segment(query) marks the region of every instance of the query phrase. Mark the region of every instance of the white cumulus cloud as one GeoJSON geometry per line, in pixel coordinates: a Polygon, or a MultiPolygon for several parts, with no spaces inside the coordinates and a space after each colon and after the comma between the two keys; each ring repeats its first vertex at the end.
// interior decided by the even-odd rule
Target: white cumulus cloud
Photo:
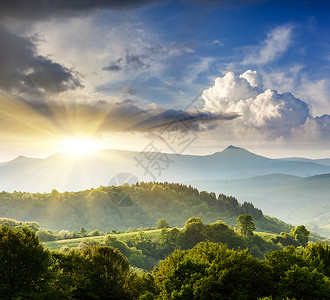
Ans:
{"type": "Polygon", "coordinates": [[[279,93],[278,91],[269,89],[263,90],[262,77],[255,71],[249,70],[240,75],[236,75],[232,72],[228,72],[225,76],[216,78],[214,85],[203,92],[202,97],[204,104],[204,111],[208,111],[214,113],[236,113],[241,116],[232,121],[232,134],[237,135],[248,136],[248,132],[259,133],[264,137],[269,139],[276,138],[289,138],[292,134],[292,129],[301,127],[306,123],[307,119],[311,118],[308,105],[306,103],[295,97],[290,93],[279,93]]]}
{"type": "Polygon", "coordinates": [[[324,143],[324,142],[328,143],[330,138],[330,116],[329,114],[325,114],[323,115],[315,118],[311,117],[308,118],[305,123],[298,128],[293,128],[293,136],[296,140],[305,141],[309,141],[315,143],[317,143],[321,141],[324,143]]]}

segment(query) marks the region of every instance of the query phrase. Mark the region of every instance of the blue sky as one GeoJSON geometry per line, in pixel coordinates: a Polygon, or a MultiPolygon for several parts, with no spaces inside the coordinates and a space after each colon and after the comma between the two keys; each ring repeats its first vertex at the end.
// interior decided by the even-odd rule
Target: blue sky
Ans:
{"type": "Polygon", "coordinates": [[[0,158],[5,161],[18,155],[43,156],[62,150],[62,140],[79,137],[97,140],[104,147],[135,150],[141,150],[158,131],[151,128],[159,128],[173,118],[189,113],[195,120],[204,113],[211,117],[202,124],[195,123],[191,130],[198,132],[199,142],[190,146],[185,152],[203,154],[215,152],[231,144],[244,147],[261,154],[274,157],[287,156],[330,157],[330,98],[330,5],[329,1],[157,1],[84,1],[82,5],[73,1],[41,2],[37,0],[28,5],[20,0],[0,4],[0,41],[4,46],[0,47],[0,90],[1,94],[0,127],[2,134],[0,138],[0,158]],[[194,98],[198,100],[198,111],[185,111],[194,98]]]}
{"type": "Polygon", "coordinates": [[[259,3],[240,3],[232,4],[198,2],[194,3],[172,1],[166,5],[154,6],[139,10],[137,14],[137,20],[143,20],[144,26],[152,28],[162,41],[169,43],[180,43],[186,45],[194,51],[175,58],[171,60],[167,75],[172,75],[174,79],[179,81],[184,75],[185,70],[203,58],[211,58],[212,62],[205,71],[200,73],[194,82],[206,85],[210,84],[208,76],[218,76],[221,71],[227,70],[227,64],[234,64],[234,72],[244,72],[247,68],[268,70],[272,68],[281,69],[286,69],[291,66],[300,65],[302,69],[299,75],[308,74],[310,80],[320,80],[326,78],[329,70],[330,42],[330,15],[329,11],[330,5],[325,1],[316,4],[312,1],[263,1],[259,3]],[[245,65],[239,64],[252,47],[261,47],[270,32],[276,28],[283,26],[291,27],[290,45],[273,60],[262,65],[251,62],[245,65]]]}
{"type": "MultiPolygon", "coordinates": [[[[286,72],[291,78],[290,69],[300,69],[294,76],[295,85],[301,85],[301,76],[307,76],[309,81],[328,80],[330,48],[329,19],[329,5],[326,1],[316,4],[311,1],[263,1],[255,3],[239,3],[207,2],[171,1],[161,5],[156,4],[133,11],[120,11],[120,19],[129,20],[138,24],[142,30],[151,31],[154,39],[146,42],[150,45],[170,47],[174,45],[181,50],[179,54],[162,58],[166,63],[166,67],[159,77],[153,76],[146,69],[146,76],[142,81],[140,76],[131,80],[123,79],[121,83],[129,83],[145,98],[165,106],[180,105],[175,98],[175,92],[183,93],[188,101],[196,96],[199,90],[192,87],[197,84],[199,88],[211,86],[213,77],[222,75],[228,70],[241,73],[248,69],[259,70],[270,74],[274,70],[278,72],[286,72]],[[250,52],[258,52],[258,48],[262,48],[269,34],[276,29],[281,27],[290,29],[288,45],[273,58],[263,63],[254,62],[253,58],[247,63],[241,64],[250,52]],[[195,75],[188,84],[181,79],[186,79],[191,75],[195,75]],[[195,65],[199,69],[190,74],[195,65]],[[182,51],[185,47],[191,51],[182,51]],[[164,81],[170,84],[164,87],[164,81]]],[[[106,11],[103,16],[105,21],[112,23],[113,16],[119,12],[106,11]]],[[[273,88],[282,89],[280,83],[274,83],[273,88]]],[[[272,47],[279,48],[281,40],[272,47]]],[[[108,86],[115,87],[117,85],[108,82],[108,86]]],[[[293,86],[290,92],[299,87],[293,86]]]]}

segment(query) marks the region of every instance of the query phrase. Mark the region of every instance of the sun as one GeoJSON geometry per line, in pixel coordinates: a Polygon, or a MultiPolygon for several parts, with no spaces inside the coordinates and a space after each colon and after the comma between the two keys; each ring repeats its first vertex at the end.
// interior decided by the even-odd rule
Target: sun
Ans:
{"type": "Polygon", "coordinates": [[[64,141],[63,148],[62,146],[64,152],[69,153],[73,155],[85,155],[97,150],[101,148],[98,142],[94,141],[96,140],[81,138],[75,138],[64,141]]]}

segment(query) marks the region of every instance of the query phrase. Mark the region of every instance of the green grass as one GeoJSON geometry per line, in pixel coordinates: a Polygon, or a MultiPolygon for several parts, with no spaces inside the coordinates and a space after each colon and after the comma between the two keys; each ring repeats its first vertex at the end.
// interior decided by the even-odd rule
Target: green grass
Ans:
{"type": "MultiPolygon", "coordinates": [[[[70,249],[78,246],[81,241],[82,240],[87,238],[98,242],[101,244],[105,241],[104,240],[105,236],[93,236],[95,237],[90,237],[71,239],[58,240],[58,241],[43,242],[43,245],[47,248],[51,250],[58,250],[62,247],[69,247],[70,249]]],[[[149,238],[151,239],[157,235],[161,230],[160,229],[157,229],[153,230],[141,231],[133,232],[129,232],[118,234],[111,234],[116,238],[121,241],[125,241],[125,240],[133,235],[139,234],[141,232],[144,236],[145,238],[149,238]]]]}
{"type": "Polygon", "coordinates": [[[78,246],[81,240],[86,239],[86,238],[94,240],[100,243],[102,243],[104,239],[104,236],[98,236],[94,237],[79,238],[73,239],[67,239],[55,241],[47,242],[43,242],[43,245],[47,248],[51,250],[59,250],[61,247],[66,246],[70,248],[73,248],[78,246]]]}
{"type": "Polygon", "coordinates": [[[256,232],[258,231],[254,232],[254,233],[262,238],[267,241],[270,241],[271,239],[276,237],[278,235],[276,234],[264,232],[256,232]]]}

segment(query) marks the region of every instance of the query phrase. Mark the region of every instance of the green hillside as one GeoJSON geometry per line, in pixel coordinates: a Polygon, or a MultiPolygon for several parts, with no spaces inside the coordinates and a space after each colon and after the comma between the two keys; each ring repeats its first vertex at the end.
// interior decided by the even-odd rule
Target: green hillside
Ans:
{"type": "Polygon", "coordinates": [[[330,232],[324,225],[329,224],[330,215],[329,208],[330,174],[324,174],[305,178],[283,174],[271,174],[249,178],[230,180],[202,180],[185,182],[191,184],[197,188],[202,188],[210,192],[222,193],[236,197],[242,202],[251,202],[265,213],[273,216],[291,224],[297,225],[303,223],[320,234],[330,236],[330,232]]]}
{"type": "Polygon", "coordinates": [[[181,184],[159,183],[143,183],[131,186],[125,185],[117,187],[111,186],[102,186],[96,189],[92,189],[76,192],[68,192],[60,193],[54,189],[51,193],[34,193],[16,192],[10,193],[4,192],[0,193],[0,216],[25,221],[37,221],[42,227],[57,230],[65,229],[70,230],[78,230],[83,226],[89,231],[97,229],[106,232],[112,230],[126,230],[130,228],[149,227],[154,227],[159,219],[165,218],[171,226],[183,227],[186,220],[191,217],[201,217],[206,224],[221,220],[232,226],[236,224],[237,215],[248,213],[254,218],[257,230],[277,233],[290,231],[292,226],[274,218],[265,215],[250,203],[240,204],[236,198],[224,195],[199,191],[195,188],[181,184]]]}

